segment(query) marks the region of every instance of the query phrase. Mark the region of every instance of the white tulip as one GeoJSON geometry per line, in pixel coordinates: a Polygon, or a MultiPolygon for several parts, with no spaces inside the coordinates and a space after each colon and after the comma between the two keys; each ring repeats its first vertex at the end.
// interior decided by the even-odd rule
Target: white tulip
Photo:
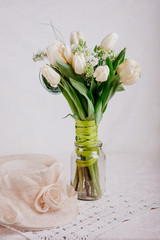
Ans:
{"type": "Polygon", "coordinates": [[[96,77],[96,81],[101,82],[103,82],[107,80],[108,78],[109,72],[109,68],[106,64],[105,66],[98,66],[95,71],[94,74],[95,79],[96,77]]]}
{"type": "Polygon", "coordinates": [[[70,47],[66,45],[64,51],[64,56],[67,61],[71,66],[72,63],[73,55],[72,51],[70,47]]]}
{"type": "Polygon", "coordinates": [[[59,40],[55,40],[53,44],[49,45],[47,48],[47,55],[50,63],[54,66],[56,66],[56,62],[58,61],[62,63],[67,63],[67,61],[64,55],[65,47],[61,41],[59,40]]]}
{"type": "Polygon", "coordinates": [[[53,69],[49,66],[45,64],[41,69],[41,71],[42,75],[46,78],[49,83],[54,86],[58,84],[60,81],[60,75],[53,69]]]}
{"type": "Polygon", "coordinates": [[[116,33],[111,33],[105,37],[101,42],[100,47],[108,52],[108,51],[112,50],[114,46],[118,39],[118,34],[116,33]]]}
{"type": "Polygon", "coordinates": [[[84,38],[82,32],[78,31],[80,32],[76,31],[72,31],[70,35],[70,45],[78,45],[79,44],[79,40],[81,39],[84,40],[84,38]]]}
{"type": "Polygon", "coordinates": [[[120,77],[120,81],[125,85],[131,85],[135,83],[138,79],[140,77],[141,69],[139,63],[138,63],[134,60],[128,60],[126,61],[125,61],[119,65],[117,69],[117,73],[118,73],[120,77]]]}
{"type": "Polygon", "coordinates": [[[73,57],[72,66],[74,70],[77,74],[81,74],[80,75],[84,73],[86,64],[85,58],[83,53],[79,53],[77,52],[73,57]]]}

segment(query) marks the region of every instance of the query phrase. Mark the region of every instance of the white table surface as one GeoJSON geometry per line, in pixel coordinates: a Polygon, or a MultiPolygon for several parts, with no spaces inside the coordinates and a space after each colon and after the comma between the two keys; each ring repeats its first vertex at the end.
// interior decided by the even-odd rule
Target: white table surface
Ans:
{"type": "MultiPolygon", "coordinates": [[[[141,156],[133,155],[111,154],[107,154],[107,192],[127,192],[138,195],[143,199],[154,199],[154,195],[155,196],[160,198],[160,160],[158,156],[141,156]]],[[[108,232],[104,232],[101,236],[97,237],[97,240],[145,240],[143,239],[152,240],[160,240],[160,209],[155,209],[137,217],[131,221],[125,222],[115,227],[108,232]]],[[[0,227],[0,240],[14,240],[25,239],[25,238],[7,229],[0,227]]]]}

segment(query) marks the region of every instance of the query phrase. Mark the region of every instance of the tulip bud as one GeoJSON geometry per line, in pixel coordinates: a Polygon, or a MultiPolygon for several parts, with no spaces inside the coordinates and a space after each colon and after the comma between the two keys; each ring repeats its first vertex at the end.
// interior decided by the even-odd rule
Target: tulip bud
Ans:
{"type": "Polygon", "coordinates": [[[58,84],[60,81],[60,75],[53,69],[49,66],[45,64],[41,69],[41,71],[42,75],[46,78],[49,83],[54,86],[58,84]]]}
{"type": "Polygon", "coordinates": [[[78,45],[79,44],[79,40],[81,39],[84,40],[84,38],[82,32],[74,31],[72,31],[70,35],[70,45],[78,45]]]}
{"type": "Polygon", "coordinates": [[[112,50],[114,46],[118,39],[118,34],[116,33],[111,33],[105,37],[101,42],[100,47],[108,52],[108,51],[112,50]]]}
{"type": "Polygon", "coordinates": [[[70,47],[66,45],[64,51],[64,56],[67,61],[71,66],[72,63],[73,55],[72,51],[70,47]]]}
{"type": "Polygon", "coordinates": [[[120,81],[125,85],[131,85],[135,83],[138,79],[140,76],[141,69],[139,64],[134,60],[129,60],[125,61],[119,65],[117,69],[117,73],[118,73],[120,77],[120,81]]]}
{"type": "Polygon", "coordinates": [[[67,63],[67,60],[65,59],[64,52],[65,48],[63,44],[60,40],[55,40],[54,43],[47,47],[47,55],[50,63],[54,66],[56,66],[56,62],[58,61],[63,63],[67,63]]]}
{"type": "Polygon", "coordinates": [[[94,74],[95,79],[96,77],[96,81],[101,82],[103,82],[107,80],[108,78],[109,72],[109,68],[106,64],[105,66],[98,66],[95,71],[94,74]]]}
{"type": "Polygon", "coordinates": [[[73,57],[72,66],[74,70],[77,74],[81,74],[80,75],[84,73],[86,64],[85,58],[83,53],[79,53],[77,52],[73,57]]]}

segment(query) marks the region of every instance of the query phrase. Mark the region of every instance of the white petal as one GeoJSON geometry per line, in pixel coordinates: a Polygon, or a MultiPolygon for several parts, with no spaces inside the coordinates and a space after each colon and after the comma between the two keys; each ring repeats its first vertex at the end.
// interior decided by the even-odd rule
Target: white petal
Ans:
{"type": "Polygon", "coordinates": [[[112,50],[114,46],[118,39],[118,34],[116,33],[111,33],[105,37],[101,42],[101,48],[106,49],[104,50],[108,51],[112,50]]]}

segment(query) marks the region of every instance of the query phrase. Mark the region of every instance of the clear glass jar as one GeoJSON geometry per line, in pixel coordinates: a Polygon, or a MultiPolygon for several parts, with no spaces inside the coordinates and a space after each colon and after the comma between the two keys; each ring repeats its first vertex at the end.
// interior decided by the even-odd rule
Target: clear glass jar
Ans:
{"type": "Polygon", "coordinates": [[[78,199],[85,200],[94,200],[98,199],[102,196],[105,191],[106,187],[106,157],[102,149],[102,142],[99,142],[99,145],[95,147],[88,147],[78,146],[75,142],[75,150],[72,152],[71,157],[71,185],[74,187],[78,194],[78,199]]]}

